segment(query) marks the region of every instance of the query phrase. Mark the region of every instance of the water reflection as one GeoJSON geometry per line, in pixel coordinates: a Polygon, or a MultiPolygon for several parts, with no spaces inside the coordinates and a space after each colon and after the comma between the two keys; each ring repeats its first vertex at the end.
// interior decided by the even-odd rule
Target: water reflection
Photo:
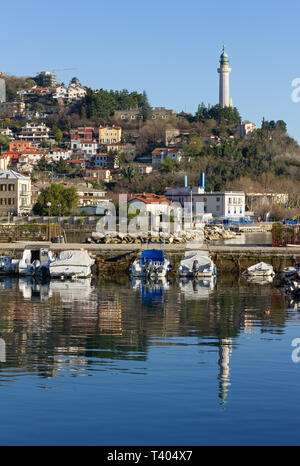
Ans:
{"type": "Polygon", "coordinates": [[[216,355],[214,361],[216,381],[219,385],[219,395],[223,405],[226,401],[230,384],[230,359],[232,348],[237,347],[240,334],[252,334],[257,331],[271,335],[283,335],[288,316],[283,312],[287,305],[283,296],[273,286],[261,287],[243,280],[238,284],[235,277],[215,280],[208,279],[196,281],[185,279],[172,283],[164,279],[154,282],[137,279],[132,282],[116,283],[93,283],[89,280],[36,282],[30,278],[1,278],[0,282],[0,337],[6,344],[6,363],[0,358],[0,383],[6,384],[17,376],[33,373],[42,378],[73,377],[93,375],[98,371],[109,371],[145,374],[147,370],[140,364],[150,360],[150,350],[161,347],[175,348],[199,346],[203,358],[211,364],[210,353],[213,347],[216,355]],[[263,313],[267,308],[272,310],[269,317],[263,313]]]}
{"type": "Polygon", "coordinates": [[[198,280],[190,278],[182,278],[178,280],[179,287],[181,291],[184,295],[186,299],[207,299],[214,289],[216,284],[216,277],[210,277],[204,279],[198,280]]]}

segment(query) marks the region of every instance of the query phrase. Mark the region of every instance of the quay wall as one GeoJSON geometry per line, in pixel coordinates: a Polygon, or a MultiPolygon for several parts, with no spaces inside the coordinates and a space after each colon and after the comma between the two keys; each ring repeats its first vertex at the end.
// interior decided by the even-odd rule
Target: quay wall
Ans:
{"type": "MultiPolygon", "coordinates": [[[[142,250],[149,249],[159,249],[163,250],[170,260],[173,267],[171,274],[175,274],[178,265],[186,250],[185,244],[174,245],[170,244],[86,244],[75,243],[59,244],[47,242],[34,242],[33,245],[49,245],[53,251],[58,253],[63,250],[78,249],[76,250],[84,249],[88,251],[90,255],[96,259],[96,266],[98,277],[108,278],[128,273],[130,265],[138,256],[142,250]]],[[[208,251],[216,265],[219,274],[233,273],[240,274],[248,267],[262,261],[272,265],[276,273],[286,267],[291,265],[291,257],[293,254],[300,263],[300,247],[291,248],[281,247],[277,247],[231,246],[219,246],[205,246],[196,248],[204,251],[208,251]]],[[[30,246],[30,242],[17,242],[13,243],[0,243],[0,256],[7,256],[17,258],[21,258],[25,246],[30,246]]]]}

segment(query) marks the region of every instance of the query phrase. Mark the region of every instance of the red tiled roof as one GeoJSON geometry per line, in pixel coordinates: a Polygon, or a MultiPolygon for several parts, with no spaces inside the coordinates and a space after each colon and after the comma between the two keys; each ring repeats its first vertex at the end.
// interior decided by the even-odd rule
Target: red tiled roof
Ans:
{"type": "Polygon", "coordinates": [[[128,200],[138,200],[146,204],[154,204],[152,203],[161,204],[172,204],[172,203],[166,196],[154,194],[155,193],[141,193],[143,194],[138,194],[132,195],[132,197],[128,200]]]}

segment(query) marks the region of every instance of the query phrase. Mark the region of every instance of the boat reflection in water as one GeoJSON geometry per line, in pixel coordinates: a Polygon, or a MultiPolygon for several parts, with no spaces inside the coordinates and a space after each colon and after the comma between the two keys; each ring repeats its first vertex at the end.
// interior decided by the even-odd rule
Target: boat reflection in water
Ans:
{"type": "Polygon", "coordinates": [[[51,296],[50,288],[49,286],[49,282],[45,282],[37,280],[31,277],[27,277],[23,277],[18,279],[18,285],[19,289],[22,294],[24,299],[28,300],[32,300],[47,301],[51,296]]]}
{"type": "Polygon", "coordinates": [[[247,276],[245,277],[247,281],[247,282],[259,285],[264,285],[269,284],[273,282],[273,276],[247,276]]]}
{"type": "Polygon", "coordinates": [[[181,291],[187,299],[204,299],[208,298],[213,291],[215,287],[216,283],[216,277],[208,277],[200,280],[189,278],[182,278],[178,280],[178,284],[181,291]]]}
{"type": "Polygon", "coordinates": [[[169,289],[171,283],[164,277],[154,280],[149,279],[137,278],[132,278],[131,283],[134,290],[139,290],[142,298],[143,303],[147,304],[152,307],[155,304],[162,304],[164,300],[164,295],[165,291],[169,289]]]}
{"type": "Polygon", "coordinates": [[[85,302],[84,301],[88,300],[94,288],[91,285],[91,278],[83,278],[81,279],[79,278],[74,281],[66,281],[50,280],[50,291],[51,295],[58,294],[60,298],[63,302],[81,301],[85,302]]]}
{"type": "Polygon", "coordinates": [[[86,301],[89,297],[92,291],[91,283],[91,279],[78,279],[75,281],[40,281],[30,277],[23,277],[18,279],[18,287],[22,294],[24,299],[32,300],[37,299],[41,301],[48,301],[53,295],[58,295],[63,302],[82,301],[86,301]]]}

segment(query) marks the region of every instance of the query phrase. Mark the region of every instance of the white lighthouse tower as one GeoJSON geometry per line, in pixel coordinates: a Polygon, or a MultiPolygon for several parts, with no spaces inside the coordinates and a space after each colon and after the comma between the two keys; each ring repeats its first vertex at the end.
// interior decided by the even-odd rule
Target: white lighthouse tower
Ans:
{"type": "Polygon", "coordinates": [[[223,42],[223,49],[222,53],[220,57],[220,66],[218,69],[218,73],[220,74],[219,89],[219,105],[222,107],[232,107],[232,101],[230,97],[230,92],[229,75],[231,71],[231,68],[229,68],[229,59],[227,54],[225,51],[225,45],[223,42]]]}

